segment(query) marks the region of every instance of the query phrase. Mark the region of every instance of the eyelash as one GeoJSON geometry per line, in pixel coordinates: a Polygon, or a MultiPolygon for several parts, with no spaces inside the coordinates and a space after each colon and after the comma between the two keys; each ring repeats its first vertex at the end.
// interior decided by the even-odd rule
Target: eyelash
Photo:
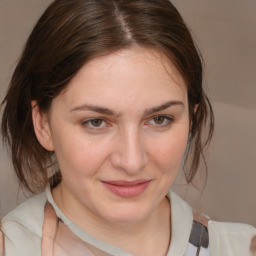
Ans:
{"type": "MultiPolygon", "coordinates": [[[[152,117],[151,117],[146,121],[146,125],[155,126],[157,127],[155,128],[164,128],[170,126],[174,120],[174,118],[170,116],[164,115],[156,115],[152,117]],[[150,124],[150,122],[157,118],[164,118],[164,124],[159,124],[153,123],[155,124],[150,124]]],[[[102,130],[106,128],[112,126],[104,119],[106,118],[91,118],[93,119],[89,119],[82,122],[82,126],[88,127],[89,129],[96,130],[102,130]],[[102,123],[106,123],[105,124],[102,128],[101,123],[99,127],[92,125],[93,120],[94,121],[101,121],[102,123]]]]}

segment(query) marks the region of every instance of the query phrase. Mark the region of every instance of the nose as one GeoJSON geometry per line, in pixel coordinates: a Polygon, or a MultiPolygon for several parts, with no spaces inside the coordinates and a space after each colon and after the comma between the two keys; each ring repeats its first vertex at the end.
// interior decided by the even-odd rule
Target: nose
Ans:
{"type": "Polygon", "coordinates": [[[111,159],[112,165],[116,168],[125,172],[129,175],[135,175],[139,173],[144,168],[147,163],[147,154],[144,144],[143,146],[142,135],[141,137],[139,131],[135,131],[134,129],[130,129],[130,131],[125,131],[127,132],[122,133],[116,141],[116,146],[113,153],[112,154],[111,159]]]}

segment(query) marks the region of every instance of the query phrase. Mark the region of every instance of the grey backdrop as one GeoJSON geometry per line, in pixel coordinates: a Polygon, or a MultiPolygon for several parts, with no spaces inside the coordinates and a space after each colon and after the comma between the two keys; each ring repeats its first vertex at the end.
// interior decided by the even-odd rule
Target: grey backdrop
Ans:
{"type": "MultiPolygon", "coordinates": [[[[216,120],[216,131],[214,140],[208,154],[208,182],[202,193],[191,186],[185,186],[182,174],[178,178],[173,188],[196,209],[204,212],[217,220],[243,222],[256,225],[256,152],[255,148],[256,142],[256,53],[255,49],[256,43],[256,0],[192,0],[174,0],[173,2],[182,14],[185,20],[189,25],[203,54],[206,66],[205,79],[214,108],[216,120]]],[[[2,100],[15,65],[23,45],[36,20],[51,0],[0,0],[0,99],[2,100]]],[[[18,185],[14,177],[9,158],[1,143],[0,150],[0,218],[24,199],[23,193],[19,193],[18,185]]],[[[201,171],[196,180],[197,185],[202,188],[201,178],[205,177],[201,171]]]]}

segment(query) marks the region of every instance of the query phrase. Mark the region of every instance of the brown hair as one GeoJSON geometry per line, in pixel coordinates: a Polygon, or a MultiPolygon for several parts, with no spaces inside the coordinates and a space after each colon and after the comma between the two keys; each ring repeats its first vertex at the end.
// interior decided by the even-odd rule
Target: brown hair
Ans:
{"type": "Polygon", "coordinates": [[[213,132],[213,115],[211,106],[202,88],[202,65],[200,56],[196,48],[190,33],[179,13],[169,0],[55,0],[47,9],[37,23],[29,37],[14,73],[7,93],[2,105],[5,105],[2,121],[2,134],[4,142],[10,146],[14,168],[21,183],[30,191],[34,193],[43,190],[47,182],[47,168],[55,165],[54,153],[45,150],[38,142],[34,132],[31,113],[31,100],[36,100],[41,111],[46,111],[50,108],[52,100],[65,88],[83,65],[91,59],[118,50],[135,46],[148,47],[157,49],[169,58],[176,67],[183,77],[187,85],[190,117],[192,124],[188,146],[185,158],[185,170],[187,182],[191,182],[198,168],[203,153],[203,149],[210,140],[213,132]],[[196,105],[198,105],[197,111],[193,112],[196,105]],[[203,140],[203,127],[205,136],[203,140]]]}

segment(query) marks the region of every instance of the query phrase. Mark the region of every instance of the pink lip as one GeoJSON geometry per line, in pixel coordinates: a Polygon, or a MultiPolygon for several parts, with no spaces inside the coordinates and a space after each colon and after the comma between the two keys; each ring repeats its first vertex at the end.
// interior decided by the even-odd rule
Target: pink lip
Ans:
{"type": "Polygon", "coordinates": [[[124,197],[134,197],[139,195],[144,191],[145,191],[151,181],[152,180],[140,180],[130,181],[120,180],[116,180],[114,181],[102,181],[102,182],[110,191],[119,196],[124,197]]]}

